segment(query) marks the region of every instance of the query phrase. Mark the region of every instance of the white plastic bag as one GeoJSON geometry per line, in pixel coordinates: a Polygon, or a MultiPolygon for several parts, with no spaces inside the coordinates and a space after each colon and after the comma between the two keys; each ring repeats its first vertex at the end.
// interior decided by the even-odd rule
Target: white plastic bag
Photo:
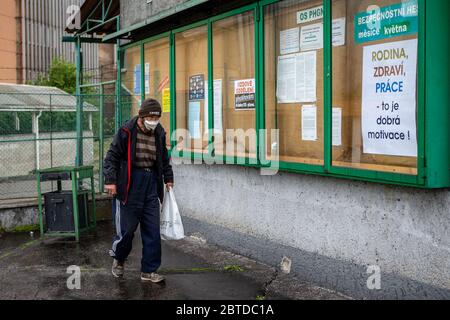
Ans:
{"type": "Polygon", "coordinates": [[[184,229],[178,207],[176,201],[173,189],[171,187],[167,193],[166,191],[162,206],[162,211],[160,221],[160,232],[162,240],[180,240],[185,237],[184,233],[184,229]]]}

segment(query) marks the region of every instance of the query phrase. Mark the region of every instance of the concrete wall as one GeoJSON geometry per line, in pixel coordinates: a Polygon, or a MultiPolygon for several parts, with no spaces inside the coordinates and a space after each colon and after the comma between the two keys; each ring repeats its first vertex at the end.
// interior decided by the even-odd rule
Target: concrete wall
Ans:
{"type": "Polygon", "coordinates": [[[300,276],[318,282],[322,285],[361,298],[450,297],[450,190],[423,190],[297,174],[281,173],[275,176],[260,176],[258,169],[232,166],[185,165],[175,167],[176,197],[190,232],[202,232],[206,238],[246,255],[277,265],[285,254],[292,260],[292,270],[300,276]],[[367,290],[367,268],[370,264],[381,267],[382,277],[381,290],[367,290]]]}
{"type": "Polygon", "coordinates": [[[132,0],[120,0],[121,20],[121,29],[142,21],[149,17],[150,17],[181,3],[187,2],[187,0],[153,0],[150,4],[145,0],[140,1],[132,0]]]}

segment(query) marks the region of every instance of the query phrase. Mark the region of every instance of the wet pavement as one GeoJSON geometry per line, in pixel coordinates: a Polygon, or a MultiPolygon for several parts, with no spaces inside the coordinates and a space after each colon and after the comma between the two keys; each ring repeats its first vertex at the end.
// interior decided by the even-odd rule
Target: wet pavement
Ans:
{"type": "MultiPolygon", "coordinates": [[[[165,275],[166,280],[163,284],[143,283],[140,279],[140,263],[141,251],[140,236],[137,231],[134,241],[133,250],[126,265],[125,276],[122,280],[111,277],[110,269],[112,260],[108,254],[114,229],[110,223],[100,223],[95,233],[84,235],[79,244],[67,239],[46,239],[42,241],[36,233],[33,238],[28,234],[9,234],[0,236],[0,299],[103,299],[210,300],[214,299],[225,300],[289,299],[344,299],[341,295],[309,284],[297,283],[288,275],[280,275],[277,269],[226,251],[206,243],[200,238],[193,236],[181,241],[171,242],[163,241],[161,274],[165,275]],[[81,289],[69,289],[67,283],[72,274],[67,272],[67,268],[74,265],[80,268],[80,281],[81,289]]],[[[68,283],[75,283],[71,277],[68,283]]]]}

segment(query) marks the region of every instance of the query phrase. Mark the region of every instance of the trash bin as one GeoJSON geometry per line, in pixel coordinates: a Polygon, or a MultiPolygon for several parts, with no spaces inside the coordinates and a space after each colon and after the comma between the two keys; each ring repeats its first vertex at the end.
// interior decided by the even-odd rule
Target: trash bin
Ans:
{"type": "Polygon", "coordinates": [[[96,218],[95,195],[93,166],[72,166],[70,167],[60,167],[36,170],[40,229],[41,237],[49,236],[64,237],[75,237],[77,243],[80,239],[80,234],[85,231],[93,230],[96,226],[96,218]],[[57,183],[57,191],[42,193],[41,182],[52,181],[57,183]],[[62,181],[71,181],[71,190],[62,190],[62,181]],[[86,189],[82,184],[85,179],[90,179],[90,188],[86,189]],[[91,198],[89,201],[89,194],[91,198]]]}
{"type": "MultiPolygon", "coordinates": [[[[74,211],[72,191],[57,191],[44,194],[45,208],[45,218],[47,231],[53,232],[74,232],[75,228],[73,216],[74,216],[74,211]]],[[[78,194],[78,215],[79,227],[82,229],[86,228],[89,224],[90,218],[88,206],[87,194],[78,194]]]]}

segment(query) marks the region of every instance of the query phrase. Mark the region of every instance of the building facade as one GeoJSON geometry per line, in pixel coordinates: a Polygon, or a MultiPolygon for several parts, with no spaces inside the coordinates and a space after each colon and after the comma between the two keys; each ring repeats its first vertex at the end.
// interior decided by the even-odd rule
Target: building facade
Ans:
{"type": "Polygon", "coordinates": [[[120,29],[106,34],[103,41],[117,40],[119,45],[121,94],[132,96],[133,109],[129,117],[135,115],[143,98],[154,97],[161,101],[164,113],[162,122],[172,138],[167,141],[174,164],[177,197],[187,232],[201,234],[206,240],[276,266],[285,256],[291,263],[291,271],[299,277],[358,298],[450,298],[450,99],[448,92],[450,63],[450,25],[448,21],[449,3],[443,0],[365,0],[161,1],[141,1],[121,0],[120,5],[120,29]]]}
{"type": "Polygon", "coordinates": [[[20,37],[20,25],[17,24],[16,17],[19,16],[20,7],[16,6],[16,1],[5,1],[0,8],[0,17],[1,15],[0,25],[0,82],[13,83],[19,83],[21,80],[20,68],[21,62],[21,54],[20,47],[18,44],[18,40],[20,37]]]}
{"type": "MultiPolygon", "coordinates": [[[[0,39],[2,46],[0,53],[0,82],[7,82],[23,84],[28,81],[37,79],[39,75],[47,72],[53,59],[59,57],[71,62],[75,62],[73,47],[70,43],[63,43],[62,39],[64,35],[68,19],[77,6],[81,6],[85,0],[4,0],[0,9],[3,17],[0,21],[0,39]]],[[[98,69],[98,46],[90,44],[83,44],[84,71],[96,75],[100,73],[98,69]]]]}

